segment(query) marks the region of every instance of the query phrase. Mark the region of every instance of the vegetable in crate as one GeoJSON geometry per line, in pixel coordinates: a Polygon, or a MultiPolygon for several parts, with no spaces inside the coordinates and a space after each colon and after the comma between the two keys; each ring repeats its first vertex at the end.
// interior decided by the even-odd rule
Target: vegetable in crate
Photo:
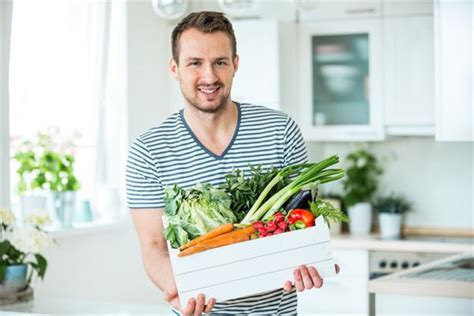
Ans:
{"type": "Polygon", "coordinates": [[[168,225],[164,232],[164,236],[166,240],[170,241],[172,248],[178,248],[185,244],[190,240],[200,236],[223,224],[236,222],[238,220],[230,209],[231,199],[227,193],[214,187],[210,184],[204,183],[185,190],[176,185],[171,186],[166,188],[164,193],[165,209],[165,214],[168,221],[168,225]]]}
{"type": "MultiPolygon", "coordinates": [[[[243,219],[252,206],[256,201],[260,194],[270,182],[280,171],[274,167],[264,171],[261,165],[255,166],[250,165],[249,177],[246,177],[243,171],[239,169],[235,169],[229,174],[225,176],[226,182],[219,187],[231,195],[231,204],[230,208],[236,216],[239,222],[243,219]]],[[[291,181],[287,175],[280,180],[272,189],[268,196],[270,197],[286,185],[291,181]]]]}
{"type": "Polygon", "coordinates": [[[278,173],[266,187],[262,192],[259,197],[245,217],[240,223],[247,224],[264,219],[268,219],[277,211],[291,198],[302,190],[309,188],[314,192],[320,184],[338,180],[344,176],[344,170],[340,169],[327,169],[331,166],[339,162],[339,157],[335,155],[316,163],[298,165],[294,165],[281,169],[278,173]],[[290,183],[267,199],[267,196],[275,185],[279,183],[284,176],[297,176],[290,183]]]}

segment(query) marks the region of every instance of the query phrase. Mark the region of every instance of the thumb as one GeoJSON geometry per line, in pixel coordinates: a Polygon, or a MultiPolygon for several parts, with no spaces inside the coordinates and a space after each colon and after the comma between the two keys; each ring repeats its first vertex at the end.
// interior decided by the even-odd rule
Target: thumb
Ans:
{"type": "Polygon", "coordinates": [[[176,285],[173,285],[165,289],[163,293],[164,297],[165,300],[168,301],[177,296],[177,290],[176,285]]]}

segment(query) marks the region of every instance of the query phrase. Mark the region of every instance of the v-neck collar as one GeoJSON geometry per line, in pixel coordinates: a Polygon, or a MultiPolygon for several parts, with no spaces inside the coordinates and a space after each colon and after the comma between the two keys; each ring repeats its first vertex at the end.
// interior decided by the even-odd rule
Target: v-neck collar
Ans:
{"type": "Polygon", "coordinates": [[[238,113],[238,119],[236,127],[232,138],[230,142],[225,149],[220,155],[215,154],[202,144],[193,132],[186,121],[184,115],[184,109],[181,109],[179,112],[181,120],[186,129],[190,135],[201,149],[202,149],[208,154],[212,157],[216,159],[223,159],[228,151],[230,150],[238,134],[239,128],[240,128],[241,116],[241,107],[239,103],[234,101],[232,102],[236,104],[238,113]]]}

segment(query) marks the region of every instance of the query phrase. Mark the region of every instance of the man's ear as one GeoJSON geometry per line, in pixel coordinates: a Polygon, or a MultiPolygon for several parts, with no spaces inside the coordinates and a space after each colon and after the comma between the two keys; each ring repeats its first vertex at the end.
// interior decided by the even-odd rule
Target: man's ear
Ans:
{"type": "Polygon", "coordinates": [[[234,70],[234,76],[237,71],[239,66],[239,55],[236,55],[233,60],[234,70]]]}
{"type": "Polygon", "coordinates": [[[179,75],[178,74],[178,65],[172,56],[169,60],[169,69],[171,73],[176,80],[178,80],[179,75]]]}

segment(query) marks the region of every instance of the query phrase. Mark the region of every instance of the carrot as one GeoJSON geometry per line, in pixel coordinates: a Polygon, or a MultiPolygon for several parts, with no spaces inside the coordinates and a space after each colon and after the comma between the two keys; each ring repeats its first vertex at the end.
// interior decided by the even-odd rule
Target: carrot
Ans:
{"type": "Polygon", "coordinates": [[[178,254],[179,257],[185,256],[200,252],[211,249],[228,245],[244,241],[250,240],[250,235],[254,233],[255,229],[251,226],[248,227],[243,229],[236,230],[228,233],[226,233],[218,236],[198,243],[197,244],[186,249],[178,254]]]}
{"type": "Polygon", "coordinates": [[[197,244],[200,242],[211,239],[215,237],[232,231],[233,229],[233,224],[231,223],[227,223],[220,226],[219,226],[205,234],[190,241],[179,248],[181,251],[197,244]]]}

